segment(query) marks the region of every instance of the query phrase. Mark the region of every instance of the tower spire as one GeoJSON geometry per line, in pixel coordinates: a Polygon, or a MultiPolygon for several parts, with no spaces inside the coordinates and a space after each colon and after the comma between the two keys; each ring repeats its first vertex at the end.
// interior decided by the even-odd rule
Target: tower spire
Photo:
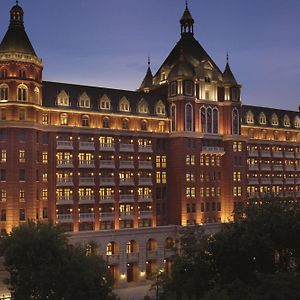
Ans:
{"type": "Polygon", "coordinates": [[[194,31],[193,27],[194,21],[194,20],[189,10],[188,5],[188,1],[186,0],[185,4],[185,9],[181,19],[180,18],[181,30],[181,35],[192,35],[193,37],[194,31]]]}

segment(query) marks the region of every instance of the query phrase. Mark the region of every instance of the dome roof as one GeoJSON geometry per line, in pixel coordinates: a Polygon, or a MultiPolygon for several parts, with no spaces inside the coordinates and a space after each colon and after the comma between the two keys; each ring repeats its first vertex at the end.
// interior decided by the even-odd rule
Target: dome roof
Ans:
{"type": "Polygon", "coordinates": [[[172,68],[169,74],[168,79],[169,81],[178,78],[193,78],[195,75],[195,70],[192,64],[189,63],[185,58],[181,50],[180,58],[179,59],[172,68]]]}
{"type": "Polygon", "coordinates": [[[29,39],[25,30],[23,19],[24,13],[22,8],[17,4],[13,6],[10,12],[10,24],[8,29],[0,45],[0,53],[10,53],[12,52],[25,54],[35,56],[37,56],[29,39]]]}

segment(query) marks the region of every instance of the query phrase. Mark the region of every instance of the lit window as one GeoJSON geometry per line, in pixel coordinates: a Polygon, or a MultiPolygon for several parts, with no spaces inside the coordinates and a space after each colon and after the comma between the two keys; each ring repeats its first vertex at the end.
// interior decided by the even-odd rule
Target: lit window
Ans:
{"type": "Polygon", "coordinates": [[[283,125],[286,127],[290,127],[290,118],[286,115],[285,114],[283,121],[283,125]]]}
{"type": "Polygon", "coordinates": [[[120,100],[119,106],[119,110],[125,112],[129,112],[130,110],[130,105],[128,100],[124,97],[120,100]]]}
{"type": "Polygon", "coordinates": [[[300,128],[300,118],[297,116],[296,115],[294,122],[295,129],[296,128],[300,128]]]}
{"type": "Polygon", "coordinates": [[[246,115],[246,123],[249,124],[254,124],[254,116],[252,112],[250,111],[248,111],[246,115]]]}
{"type": "Polygon", "coordinates": [[[8,94],[9,90],[8,85],[4,84],[1,84],[0,87],[0,102],[4,102],[8,101],[8,94]]]}
{"type": "Polygon", "coordinates": [[[161,183],[161,173],[160,172],[156,172],[156,183],[161,183]]]}
{"type": "Polygon", "coordinates": [[[7,196],[7,194],[5,189],[1,189],[0,194],[0,202],[6,202],[7,196]]]}
{"type": "Polygon", "coordinates": [[[48,153],[44,151],[42,154],[42,163],[47,163],[48,161],[48,153]]]}
{"type": "Polygon", "coordinates": [[[35,87],[34,92],[34,101],[35,103],[39,103],[40,93],[39,88],[37,87],[35,87]]]}
{"type": "Polygon", "coordinates": [[[260,112],[259,119],[259,123],[262,125],[266,125],[267,121],[266,116],[263,112],[261,114],[260,112]]]}
{"type": "Polygon", "coordinates": [[[162,172],[161,175],[163,185],[164,183],[165,185],[167,180],[166,173],[167,172],[162,172]]]}
{"type": "Polygon", "coordinates": [[[143,99],[139,102],[138,107],[138,112],[141,113],[145,114],[149,113],[148,105],[146,101],[143,99]]]}
{"type": "Polygon", "coordinates": [[[186,104],[185,109],[185,131],[193,131],[193,109],[191,104],[186,104]]]}
{"type": "Polygon", "coordinates": [[[18,90],[17,97],[18,101],[22,101],[24,102],[28,101],[28,89],[26,85],[22,84],[18,86],[18,90]]]}
{"type": "Polygon", "coordinates": [[[88,115],[84,115],[83,117],[82,115],[82,126],[87,127],[89,126],[89,116],[88,115]]]}
{"type": "Polygon", "coordinates": [[[46,113],[45,112],[42,116],[42,122],[44,125],[48,124],[48,114],[46,113]]]}
{"type": "Polygon", "coordinates": [[[167,166],[167,160],[166,156],[162,156],[161,159],[161,166],[162,168],[166,168],[167,166]]]}
{"type": "Polygon", "coordinates": [[[48,173],[44,173],[43,172],[42,177],[43,182],[47,182],[48,180],[48,173]]]}
{"type": "Polygon", "coordinates": [[[68,115],[66,113],[62,113],[60,116],[60,125],[68,125],[68,115]]]}
{"type": "Polygon", "coordinates": [[[159,115],[165,115],[166,113],[166,111],[165,106],[161,100],[156,104],[156,114],[159,115]]]}
{"type": "Polygon", "coordinates": [[[109,98],[105,95],[100,99],[100,109],[105,110],[110,110],[111,108],[111,103],[109,98]]]}
{"type": "Polygon", "coordinates": [[[278,123],[278,118],[276,114],[273,114],[271,118],[271,122],[273,126],[278,126],[279,122],[278,123]]]}
{"type": "Polygon", "coordinates": [[[88,95],[87,95],[85,91],[80,97],[78,102],[78,106],[82,108],[89,108],[91,107],[90,103],[90,99],[88,95]]]}
{"type": "Polygon", "coordinates": [[[19,192],[19,201],[21,202],[25,202],[25,190],[24,189],[20,189],[19,192]]]}
{"type": "Polygon", "coordinates": [[[161,157],[160,156],[156,156],[156,168],[160,168],[161,166],[161,157]]]}
{"type": "Polygon", "coordinates": [[[19,150],[19,162],[21,163],[25,162],[25,150],[19,150]]]}
{"type": "Polygon", "coordinates": [[[71,105],[69,103],[69,97],[67,93],[63,90],[58,94],[57,99],[57,105],[60,106],[67,106],[71,105]]]}
{"type": "Polygon", "coordinates": [[[1,162],[6,162],[7,158],[7,151],[3,149],[1,151],[1,162]]]}
{"type": "Polygon", "coordinates": [[[42,199],[43,201],[47,201],[48,199],[48,190],[46,189],[42,189],[42,199]]]}

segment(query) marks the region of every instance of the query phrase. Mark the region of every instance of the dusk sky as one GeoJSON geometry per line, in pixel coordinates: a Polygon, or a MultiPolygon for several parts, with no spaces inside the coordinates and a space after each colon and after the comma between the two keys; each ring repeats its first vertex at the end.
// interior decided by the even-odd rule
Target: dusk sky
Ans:
{"type": "MultiPolygon", "coordinates": [[[[154,74],[181,36],[179,22],[185,7],[185,0],[32,0],[21,0],[20,4],[25,12],[25,24],[27,32],[38,55],[44,62],[43,80],[56,81],[134,90],[139,87],[147,69],[147,56],[151,56],[151,66],[154,74]]],[[[242,86],[242,103],[297,110],[300,102],[300,0],[212,0],[208,1],[198,0],[189,0],[189,8],[195,20],[195,37],[223,71],[225,64],[226,52],[229,52],[231,69],[242,86]]],[[[11,0],[0,0],[0,34],[2,38],[8,27],[9,11],[15,2],[11,0]]]]}

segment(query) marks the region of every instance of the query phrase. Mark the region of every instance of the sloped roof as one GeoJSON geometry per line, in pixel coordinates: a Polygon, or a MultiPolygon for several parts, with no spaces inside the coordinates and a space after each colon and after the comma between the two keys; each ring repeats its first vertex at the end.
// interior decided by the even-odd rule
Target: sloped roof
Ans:
{"type": "Polygon", "coordinates": [[[228,84],[237,85],[237,82],[234,76],[228,63],[229,62],[227,62],[223,75],[223,80],[224,84],[228,84]]]}

